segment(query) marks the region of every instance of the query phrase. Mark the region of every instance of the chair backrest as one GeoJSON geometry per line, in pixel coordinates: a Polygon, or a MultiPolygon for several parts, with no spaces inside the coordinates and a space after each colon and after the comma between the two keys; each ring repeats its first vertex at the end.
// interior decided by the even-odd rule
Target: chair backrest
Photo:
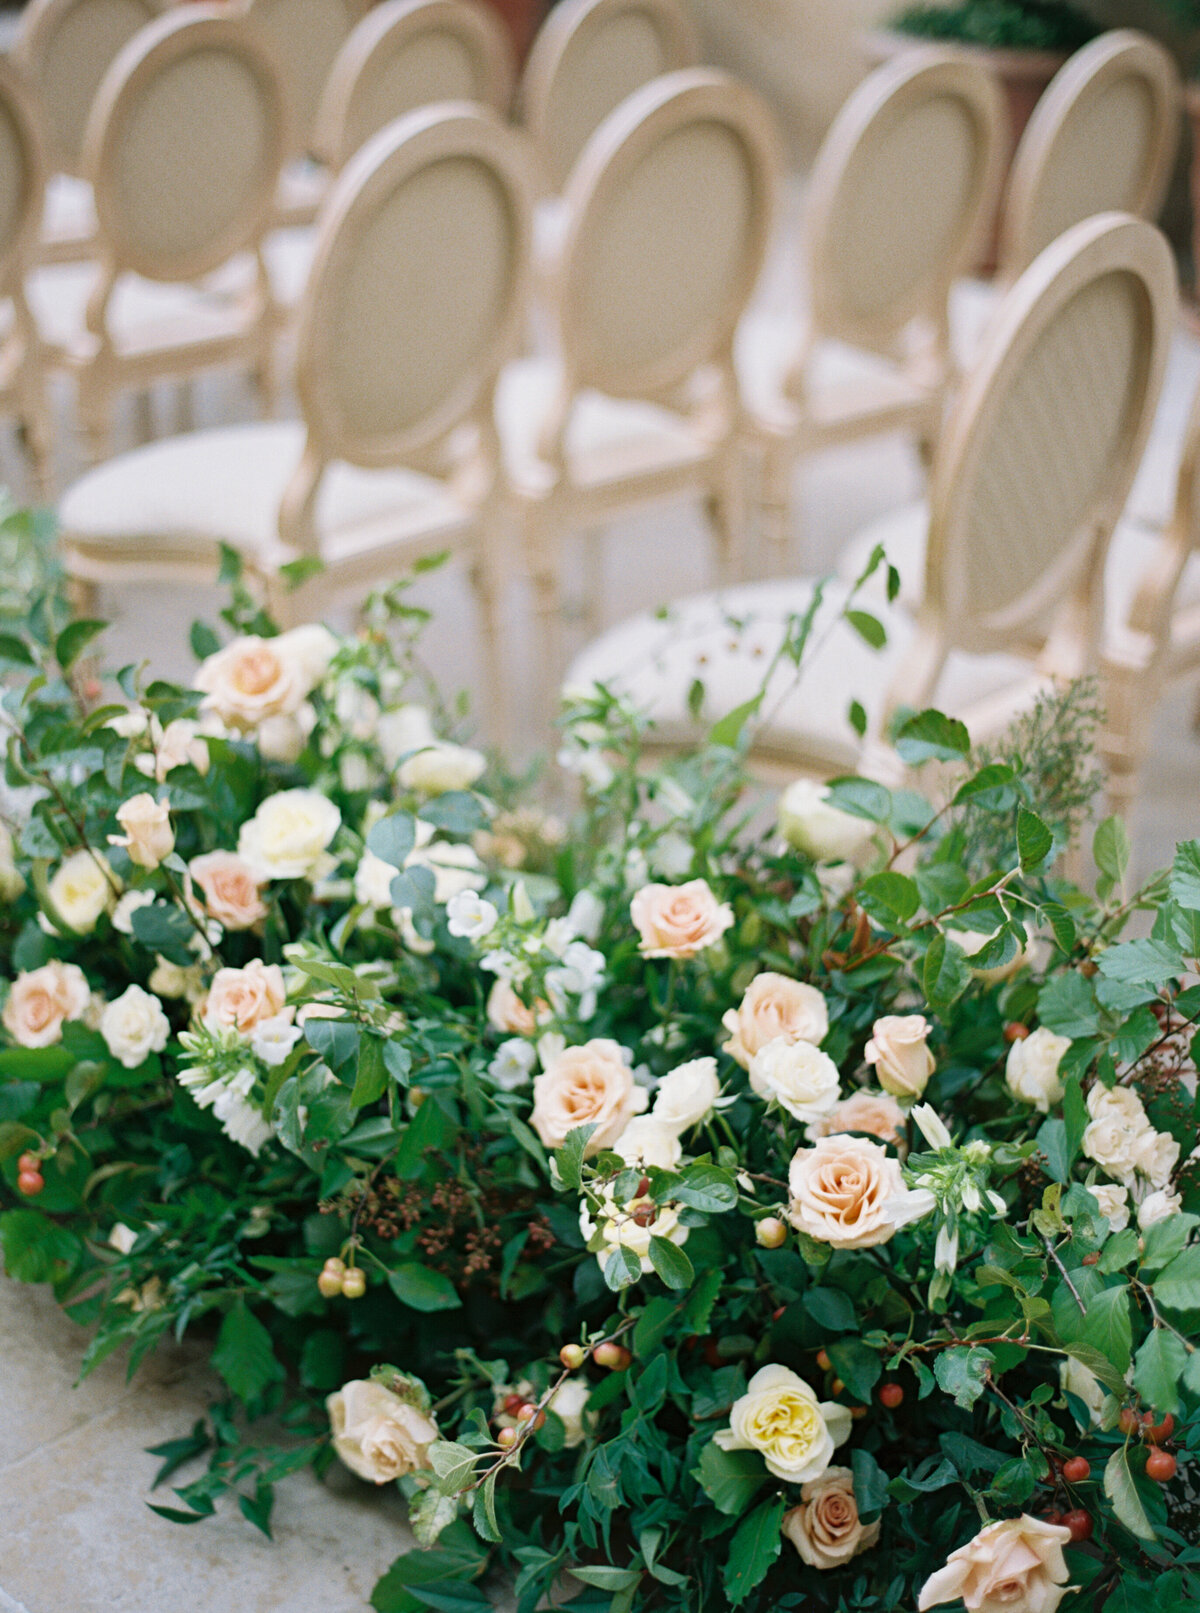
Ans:
{"type": "Polygon", "coordinates": [[[886,348],[915,317],[944,322],[948,293],[995,209],[1006,132],[1001,94],[989,72],[964,53],[921,47],[872,72],[843,105],[818,154],[806,203],[804,254],[813,333],[876,349],[886,348]]]}
{"type": "Polygon", "coordinates": [[[128,43],[105,75],[89,120],[85,146],[86,168],[94,186],[102,256],[112,271],[130,270],[156,280],[181,281],[203,276],[237,252],[256,246],[269,221],[283,153],[286,118],[282,89],[270,52],[243,20],[220,6],[187,5],[164,15],[128,43]]]}
{"type": "Polygon", "coordinates": [[[24,272],[40,233],[46,170],[46,157],[32,92],[10,64],[0,60],[0,294],[21,296],[24,272]]]}
{"type": "Polygon", "coordinates": [[[369,0],[242,0],[244,11],[267,40],[273,52],[284,84],[289,118],[289,155],[298,156],[310,153],[314,127],[325,85],[340,50],[366,9],[369,0]]]}
{"type": "Polygon", "coordinates": [[[312,548],[312,513],[322,473],[332,459],[377,468],[402,465],[437,473],[461,473],[476,492],[493,481],[498,459],[492,401],[498,371],[519,344],[527,309],[533,187],[524,142],[490,113],[466,103],[442,103],[410,113],[375,135],[344,167],[321,209],[314,262],[298,319],[296,386],[308,434],[306,452],[284,502],[280,531],[288,542],[312,548]]]}
{"type": "Polygon", "coordinates": [[[1099,622],[1104,558],[1113,525],[1126,499],[1159,395],[1176,309],[1176,276],[1170,249],[1157,228],[1127,215],[1109,213],[1086,220],[1059,237],[1026,270],[998,308],[980,355],[957,398],[938,448],[930,487],[930,521],[923,628],[937,634],[943,649],[1007,650],[1073,635],[1076,665],[1090,665],[1099,622]]]}
{"type": "Polygon", "coordinates": [[[134,34],[157,16],[160,6],[153,0],[31,0],[23,12],[14,49],[15,58],[36,94],[45,127],[48,159],[53,169],[75,174],[82,173],[84,131],[94,98],[111,62],[134,34]]]}
{"type": "Polygon", "coordinates": [[[658,79],[624,101],[592,136],[574,171],[566,194],[568,218],[556,307],[564,372],[559,404],[545,440],[562,435],[577,390],[590,387],[618,396],[670,399],[702,366],[715,364],[732,388],[732,336],[762,268],[774,215],[780,154],[772,119],[749,88],[714,70],[690,69],[658,79]]]}
{"type": "Polygon", "coordinates": [[[1181,93],[1178,72],[1165,49],[1148,37],[1130,30],[1114,30],[1098,37],[1071,57],[1044,92],[1019,142],[1010,173],[1001,230],[1000,273],[1012,280],[1056,237],[1077,222],[1104,211],[1119,210],[1153,220],[1161,207],[1180,133],[1181,93]]]}
{"type": "Polygon", "coordinates": [[[441,101],[478,102],[505,116],[511,99],[514,68],[510,39],[496,12],[480,0],[385,0],[356,24],[333,65],[322,97],[313,140],[314,151],[336,171],[375,133],[405,113],[441,101]]]}
{"type": "Polygon", "coordinates": [[[536,37],[523,74],[519,96],[521,119],[540,153],[545,178],[552,192],[559,193],[592,133],[625,98],[655,78],[698,62],[698,45],[689,19],[678,0],[559,0],[536,37]]]}

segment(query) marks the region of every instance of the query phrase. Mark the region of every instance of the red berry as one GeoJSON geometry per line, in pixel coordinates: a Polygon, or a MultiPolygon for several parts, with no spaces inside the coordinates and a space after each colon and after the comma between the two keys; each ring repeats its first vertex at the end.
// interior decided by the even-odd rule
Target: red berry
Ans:
{"type": "Polygon", "coordinates": [[[19,1173],[40,1173],[41,1159],[36,1153],[24,1152],[19,1156],[17,1168],[19,1173]]]}
{"type": "Polygon", "coordinates": [[[1137,1431],[1139,1427],[1139,1421],[1137,1413],[1131,1407],[1126,1407],[1120,1413],[1118,1426],[1123,1434],[1130,1435],[1137,1431]]]}
{"type": "Polygon", "coordinates": [[[1174,1455],[1169,1452],[1156,1448],[1149,1453],[1146,1468],[1147,1476],[1160,1483],[1167,1483],[1175,1476],[1178,1464],[1174,1455]]]}
{"type": "Polygon", "coordinates": [[[772,1322],[777,1322],[783,1315],[786,1309],[786,1306],[780,1306],[773,1311],[772,1316],[772,1322]]]}
{"type": "Polygon", "coordinates": [[[881,1404],[890,1409],[897,1408],[904,1400],[904,1391],[901,1385],[897,1383],[885,1383],[878,1391],[878,1398],[881,1404]]]}
{"type": "Polygon", "coordinates": [[[1029,1028],[1022,1023],[1014,1021],[1005,1024],[1003,1032],[1004,1038],[1007,1042],[1012,1043],[1027,1038],[1030,1034],[1029,1028]]]}
{"type": "Polygon", "coordinates": [[[706,1363],[713,1369],[719,1368],[722,1364],[722,1359],[717,1341],[710,1338],[704,1342],[703,1352],[706,1363]]]}
{"type": "Polygon", "coordinates": [[[504,1398],[502,1407],[504,1414],[516,1417],[526,1403],[522,1395],[511,1393],[504,1398]]]}
{"type": "Polygon", "coordinates": [[[1048,1523],[1061,1526],[1063,1521],[1063,1514],[1061,1510],[1057,1508],[1052,1508],[1041,1515],[1044,1520],[1048,1523]]]}
{"type": "Polygon", "coordinates": [[[835,1377],[831,1387],[832,1393],[836,1396],[841,1395],[845,1389],[845,1382],[839,1377],[835,1377]]]}
{"type": "Polygon", "coordinates": [[[44,1178],[39,1171],[19,1171],[17,1179],[17,1188],[23,1195],[32,1197],[41,1193],[45,1185],[44,1178]]]}
{"type": "Polygon", "coordinates": [[[1061,1524],[1069,1530],[1072,1541],[1078,1544],[1091,1538],[1093,1531],[1093,1521],[1091,1515],[1084,1509],[1074,1509],[1062,1515],[1061,1524]]]}
{"type": "Polygon", "coordinates": [[[1173,1415],[1167,1413],[1158,1425],[1153,1422],[1153,1412],[1145,1412],[1142,1418],[1142,1432],[1144,1437],[1153,1444],[1157,1445],[1169,1440],[1173,1432],[1175,1424],[1173,1415]]]}
{"type": "Polygon", "coordinates": [[[825,1371],[831,1370],[832,1365],[831,1360],[826,1350],[823,1348],[818,1351],[816,1359],[818,1367],[825,1371]]]}
{"type": "Polygon", "coordinates": [[[516,1444],[518,1436],[516,1428],[510,1427],[504,1427],[499,1430],[496,1437],[496,1443],[501,1447],[507,1449],[516,1444]]]}
{"type": "Polygon", "coordinates": [[[1081,1456],[1075,1456],[1063,1463],[1062,1470],[1063,1477],[1070,1483],[1075,1484],[1081,1483],[1088,1479],[1091,1471],[1089,1462],[1081,1456]]]}
{"type": "Polygon", "coordinates": [[[625,1371],[631,1363],[633,1357],[627,1349],[614,1341],[608,1340],[597,1345],[593,1351],[593,1358],[597,1365],[616,1371],[625,1371]]]}
{"type": "Polygon", "coordinates": [[[1098,1250],[1085,1254],[1082,1258],[1081,1264],[1087,1266],[1092,1266],[1097,1264],[1100,1258],[1098,1250]]]}

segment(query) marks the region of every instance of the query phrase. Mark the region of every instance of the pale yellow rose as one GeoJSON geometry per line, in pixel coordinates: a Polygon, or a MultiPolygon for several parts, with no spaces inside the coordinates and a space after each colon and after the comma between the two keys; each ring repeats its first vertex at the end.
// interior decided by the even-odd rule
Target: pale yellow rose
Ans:
{"type": "Polygon", "coordinates": [[[895,1142],[903,1136],[905,1116],[896,1099],[888,1094],[860,1089],[838,1103],[831,1111],[808,1124],[806,1134],[809,1140],[850,1132],[868,1133],[885,1142],[895,1142]]]}
{"type": "Polygon", "coordinates": [[[1097,1082],[1088,1093],[1087,1104],[1090,1120],[1081,1139],[1083,1152],[1111,1176],[1128,1185],[1134,1178],[1148,1141],[1153,1138],[1154,1132],[1139,1096],[1129,1088],[1119,1087],[1108,1089],[1097,1082]]]}
{"type": "Polygon", "coordinates": [[[447,742],[435,741],[404,760],[399,769],[398,778],[402,787],[430,796],[469,789],[486,769],[486,759],[479,751],[447,742]]]}
{"type": "Polygon", "coordinates": [[[331,634],[321,626],[305,626],[269,639],[249,635],[237,639],[204,660],[193,679],[193,686],[206,694],[202,709],[215,713],[228,727],[249,733],[268,718],[293,715],[324,674],[338,645],[331,634]]]}
{"type": "Polygon", "coordinates": [[[723,1450],[756,1449],[762,1454],[769,1473],[786,1482],[802,1484],[818,1478],[829,1466],[834,1449],[849,1437],[853,1424],[849,1408],[830,1402],[819,1402],[813,1389],[791,1369],[773,1364],[762,1367],[749,1381],[746,1394],[733,1403],[730,1414],[730,1428],[717,1433],[714,1440],[723,1450]]]}
{"type": "Polygon", "coordinates": [[[590,1157],[616,1141],[633,1115],[646,1107],[647,1093],[635,1084],[626,1054],[614,1040],[594,1039],[581,1046],[567,1047],[552,1058],[533,1084],[534,1102],[531,1123],[545,1146],[554,1149],[560,1147],[572,1129],[589,1123],[595,1126],[584,1153],[590,1157]]]}
{"type": "Polygon", "coordinates": [[[339,809],[324,796],[313,790],[297,788],[273,794],[260,804],[253,819],[243,824],[239,833],[238,854],[249,866],[254,877],[261,881],[318,877],[333,865],[326,851],[341,823],[339,809]]]}
{"type": "Polygon", "coordinates": [[[890,1240],[898,1226],[887,1208],[889,1199],[903,1197],[906,1191],[898,1161],[888,1156],[882,1144],[846,1134],[820,1138],[813,1147],[796,1152],[789,1169],[789,1218],[794,1227],[817,1240],[843,1249],[866,1248],[890,1240]]]}
{"type": "Polygon", "coordinates": [[[810,1043],[780,1037],[766,1044],[750,1061],[749,1078],[751,1087],[759,1096],[776,1102],[794,1118],[803,1121],[812,1121],[829,1112],[835,1105],[840,1094],[839,1073],[836,1065],[828,1055],[810,1043]]]}
{"type": "Polygon", "coordinates": [[[36,970],[20,973],[12,985],[3,1013],[3,1026],[18,1045],[29,1048],[42,1048],[61,1040],[63,1022],[83,1019],[88,1011],[91,995],[85,976],[77,966],[52,960],[36,970]]]}
{"type": "Polygon", "coordinates": [[[157,997],[132,983],[120,996],[105,1006],[100,1020],[99,1029],[110,1052],[127,1069],[137,1068],[154,1052],[160,1052],[165,1048],[170,1032],[169,1022],[157,997]]]}
{"type": "Polygon", "coordinates": [[[586,1409],[592,1390],[590,1382],[585,1377],[572,1377],[564,1380],[558,1387],[549,1403],[549,1408],[561,1420],[564,1430],[564,1446],[573,1450],[585,1441],[590,1421],[586,1409]]]}
{"type": "Polygon", "coordinates": [[[26,888],[26,882],[15,861],[15,847],[11,834],[4,825],[0,823],[0,902],[10,903],[16,901],[26,888]]]}
{"type": "Polygon", "coordinates": [[[682,1157],[682,1147],[678,1131],[653,1115],[636,1115],[626,1126],[612,1146],[626,1164],[656,1167],[665,1170],[675,1170],[682,1157]]]}
{"type": "Polygon", "coordinates": [[[711,1057],[702,1057],[680,1065],[663,1077],[656,1088],[653,1107],[654,1118],[679,1133],[701,1123],[711,1112],[720,1092],[716,1059],[711,1057]]]}
{"type": "Polygon", "coordinates": [[[962,1599],[969,1613],[1054,1613],[1067,1592],[1069,1576],[1062,1549],[1070,1539],[1069,1529],[1022,1514],[1019,1518],[988,1524],[968,1543],[951,1553],[945,1567],[929,1577],[921,1591],[918,1604],[920,1613],[940,1603],[962,1599]]]}
{"type": "Polygon", "coordinates": [[[780,1527],[807,1565],[822,1570],[837,1568],[876,1544],[880,1531],[879,1519],[866,1526],[861,1522],[854,1490],[852,1469],[832,1465],[818,1478],[805,1484],[801,1490],[802,1503],[786,1512],[780,1527]]]}
{"type": "Polygon", "coordinates": [[[651,1239],[663,1239],[680,1246],[688,1240],[689,1228],[681,1224],[678,1205],[669,1204],[658,1205],[649,1197],[635,1198],[620,1205],[611,1195],[604,1198],[594,1219],[586,1200],[580,1211],[580,1227],[585,1240],[593,1248],[602,1271],[618,1246],[627,1249],[639,1259],[643,1273],[648,1274],[654,1269],[650,1255],[651,1239]],[[598,1247],[593,1243],[598,1229],[601,1240],[598,1247]]]}
{"type": "Polygon", "coordinates": [[[696,879],[679,886],[648,884],[636,893],[631,904],[631,918],[640,935],[640,950],[645,957],[686,959],[715,944],[734,922],[732,909],[728,904],[720,903],[705,880],[696,879]]]}
{"type": "Polygon", "coordinates": [[[927,1046],[929,1026],[923,1015],[887,1015],[876,1020],[864,1051],[865,1062],[874,1066],[880,1086],[887,1092],[899,1098],[915,1098],[922,1094],[935,1066],[935,1061],[927,1046]]]}
{"type": "Polygon", "coordinates": [[[268,911],[261,894],[263,884],[245,860],[234,852],[215,851],[193,858],[189,865],[190,875],[200,890],[206,913],[221,923],[226,930],[239,931],[250,928],[266,917],[268,911]]]}
{"type": "Polygon", "coordinates": [[[259,959],[254,959],[244,968],[222,968],[214,975],[203,1014],[203,1023],[214,1035],[231,1030],[244,1039],[259,1024],[284,1012],[286,994],[282,972],[278,965],[266,965],[259,959]]]}
{"type": "Polygon", "coordinates": [[[732,1036],[723,1049],[746,1070],[754,1055],[770,1042],[782,1037],[792,1041],[803,1041],[818,1045],[828,1031],[828,1015],[824,997],[815,987],[770,971],[758,975],[750,984],[738,1009],[726,1011],[722,1023],[732,1036]]]}
{"type": "Polygon", "coordinates": [[[874,823],[846,812],[831,803],[829,786],[808,778],[799,778],[781,794],[778,806],[778,822],[781,833],[789,843],[815,860],[851,861],[869,848],[879,827],[874,823]]]}
{"type": "Polygon", "coordinates": [[[1101,1214],[1108,1220],[1110,1229],[1114,1233],[1123,1230],[1129,1225],[1130,1215],[1127,1187],[1096,1183],[1090,1186],[1089,1190],[1098,1202],[1101,1214]]]}
{"type": "Polygon", "coordinates": [[[93,930],[100,917],[114,905],[120,890],[120,882],[116,880],[106,858],[99,852],[80,850],[64,860],[49,882],[48,895],[55,912],[70,929],[83,935],[93,930]]]}
{"type": "Polygon", "coordinates": [[[108,837],[110,844],[126,849],[131,861],[144,868],[153,870],[174,851],[175,839],[167,803],[158,801],[147,792],[142,792],[123,803],[115,815],[124,835],[108,837]]]}
{"type": "Polygon", "coordinates": [[[374,1484],[384,1484],[430,1466],[428,1448],[439,1436],[434,1420],[381,1384],[367,1380],[352,1380],[326,1399],[335,1450],[341,1461],[354,1473],[374,1484]]]}
{"type": "Polygon", "coordinates": [[[1071,1045],[1071,1039],[1060,1035],[1043,1026],[1036,1029],[1028,1036],[1013,1042],[1007,1054],[1005,1076],[1007,1085],[1015,1097],[1045,1114],[1064,1097],[1065,1088],[1058,1072],[1061,1060],[1071,1045]]]}

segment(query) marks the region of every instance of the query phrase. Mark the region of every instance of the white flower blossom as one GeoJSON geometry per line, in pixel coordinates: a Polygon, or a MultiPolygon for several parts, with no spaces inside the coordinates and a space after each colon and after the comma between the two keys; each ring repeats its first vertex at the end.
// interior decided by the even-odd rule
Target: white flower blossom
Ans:
{"type": "Polygon", "coordinates": [[[488,1067],[488,1074],[493,1083],[504,1090],[511,1091],[528,1085],[537,1057],[535,1047],[523,1038],[516,1037],[505,1041],[497,1050],[488,1067]]]}
{"type": "Polygon", "coordinates": [[[464,890],[456,893],[447,904],[447,927],[451,935],[474,942],[481,940],[493,930],[499,918],[498,910],[491,902],[481,897],[473,890],[464,890]]]}

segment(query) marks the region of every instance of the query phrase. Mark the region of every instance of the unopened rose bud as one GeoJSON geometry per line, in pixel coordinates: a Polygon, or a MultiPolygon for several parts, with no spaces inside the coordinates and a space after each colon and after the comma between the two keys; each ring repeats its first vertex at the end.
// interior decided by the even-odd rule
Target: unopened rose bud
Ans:
{"type": "Polygon", "coordinates": [[[578,1343],[564,1345],[559,1352],[559,1358],[564,1368],[570,1371],[577,1371],[584,1365],[586,1358],[586,1352],[578,1343]]]}
{"type": "Polygon", "coordinates": [[[762,1247],[770,1249],[778,1248],[786,1241],[787,1229],[782,1220],[777,1217],[769,1216],[758,1221],[755,1226],[756,1241],[762,1247]]]}

